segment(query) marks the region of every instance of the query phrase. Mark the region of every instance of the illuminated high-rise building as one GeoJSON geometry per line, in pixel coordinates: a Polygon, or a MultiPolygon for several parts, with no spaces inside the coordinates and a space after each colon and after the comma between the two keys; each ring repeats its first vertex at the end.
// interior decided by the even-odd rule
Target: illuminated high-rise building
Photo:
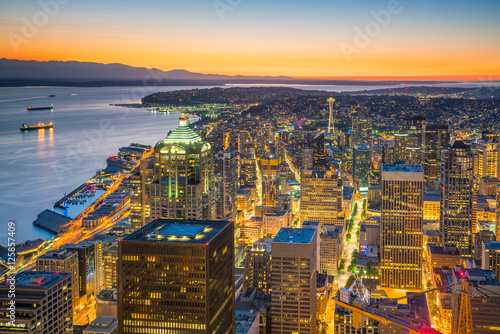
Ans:
{"type": "Polygon", "coordinates": [[[193,219],[198,220],[215,218],[215,204],[211,147],[209,143],[202,141],[201,137],[188,127],[188,121],[187,116],[182,116],[179,123],[179,127],[173,131],[163,140],[158,142],[153,150],[155,155],[154,178],[150,186],[151,210],[151,217],[177,219],[193,219]]]}
{"type": "Polygon", "coordinates": [[[498,178],[499,174],[499,161],[500,143],[494,143],[481,141],[472,143],[471,150],[474,156],[474,173],[478,180],[486,176],[498,178]]]}
{"type": "Polygon", "coordinates": [[[271,328],[271,333],[316,333],[316,309],[317,247],[317,230],[310,228],[282,228],[272,241],[271,246],[272,261],[271,276],[272,291],[271,298],[271,315],[272,319],[271,328]]]}
{"type": "Polygon", "coordinates": [[[311,148],[306,147],[301,149],[301,170],[305,170],[312,169],[313,167],[313,149],[311,148]]]}
{"type": "Polygon", "coordinates": [[[322,224],[332,224],[340,226],[344,226],[345,222],[342,207],[343,194],[342,193],[342,179],[338,176],[337,172],[331,171],[326,171],[306,170],[301,173],[301,181],[300,220],[301,222],[310,221],[320,222],[322,224]]]}
{"type": "Polygon", "coordinates": [[[481,268],[487,270],[494,270],[496,277],[500,277],[500,241],[484,241],[481,243],[482,251],[481,264],[481,268]]]}
{"type": "Polygon", "coordinates": [[[260,159],[260,166],[262,174],[262,205],[273,206],[277,203],[276,202],[280,178],[280,168],[281,158],[273,155],[268,156],[260,159]]]}
{"type": "Polygon", "coordinates": [[[447,124],[440,124],[438,125],[426,125],[424,132],[424,144],[422,148],[424,159],[424,172],[426,180],[432,180],[440,177],[441,153],[444,146],[448,144],[450,139],[447,124]]]}
{"type": "Polygon", "coordinates": [[[496,189],[496,216],[495,233],[496,241],[500,241],[500,185],[498,185],[496,189]]]}
{"type": "Polygon", "coordinates": [[[311,143],[311,147],[313,150],[313,169],[320,170],[326,170],[326,166],[325,157],[326,159],[324,140],[324,133],[317,134],[311,143]]]}
{"type": "Polygon", "coordinates": [[[424,173],[421,165],[411,165],[394,164],[382,166],[382,199],[380,239],[381,251],[381,287],[386,288],[420,290],[422,286],[422,257],[423,235],[423,193],[424,173]]]}
{"type": "Polygon", "coordinates": [[[342,234],[340,230],[336,228],[330,229],[324,233],[320,235],[320,271],[321,273],[325,272],[329,275],[337,275],[337,271],[341,257],[341,255],[343,248],[343,241],[342,234]]]}
{"type": "Polygon", "coordinates": [[[130,199],[131,211],[130,215],[131,229],[134,231],[147,224],[150,218],[150,194],[147,188],[153,179],[154,171],[154,159],[149,159],[147,160],[141,160],[140,164],[135,173],[128,178],[129,185],[132,190],[130,199]]]}
{"type": "Polygon", "coordinates": [[[366,145],[370,146],[372,138],[372,126],[371,121],[367,118],[362,116],[356,115],[352,115],[352,146],[357,145],[366,145]]]}
{"type": "Polygon", "coordinates": [[[117,273],[118,251],[118,247],[117,243],[112,243],[114,244],[110,245],[103,250],[103,256],[104,284],[104,289],[117,289],[117,273]]]}
{"type": "Polygon", "coordinates": [[[263,292],[267,294],[271,293],[271,238],[267,238],[263,239],[260,239],[254,243],[251,249],[247,251],[245,259],[244,280],[244,288],[256,288],[257,292],[263,292]]]}
{"type": "Polygon", "coordinates": [[[425,143],[425,139],[424,132],[426,121],[426,116],[422,115],[416,116],[405,116],[403,119],[403,125],[402,130],[403,132],[417,137],[417,144],[414,146],[418,146],[422,147],[425,143]]]}
{"type": "Polygon", "coordinates": [[[216,191],[215,198],[216,196],[216,219],[222,219],[227,218],[234,221],[236,220],[237,208],[237,192],[239,180],[238,179],[238,157],[236,152],[224,151],[226,152],[220,152],[215,155],[214,164],[214,175],[216,191]]]}
{"type": "Polygon", "coordinates": [[[466,257],[472,256],[473,250],[473,239],[474,203],[474,193],[473,156],[469,146],[458,140],[456,140],[451,147],[446,147],[443,151],[441,166],[441,175],[442,189],[441,193],[440,236],[442,245],[455,245],[459,250],[461,256],[466,257]]]}
{"type": "Polygon", "coordinates": [[[492,132],[488,130],[483,130],[481,135],[482,135],[481,137],[484,141],[489,142],[499,143],[500,138],[499,134],[496,132],[492,132]]]}
{"type": "Polygon", "coordinates": [[[354,184],[356,188],[361,194],[365,195],[368,193],[368,189],[370,185],[369,178],[371,167],[371,150],[369,146],[365,145],[355,145],[353,151],[354,155],[353,172],[354,180],[354,184]]]}
{"type": "Polygon", "coordinates": [[[84,298],[89,299],[93,296],[97,295],[103,286],[104,277],[102,259],[102,242],[99,240],[84,240],[76,244],[64,244],[61,248],[77,252],[78,256],[78,265],[79,281],[75,283],[75,288],[79,289],[80,295],[80,299],[84,298]]]}
{"type": "Polygon", "coordinates": [[[158,219],[123,239],[119,244],[118,281],[118,311],[119,333],[226,333],[234,333],[235,311],[234,262],[234,226],[232,222],[199,220],[187,220],[183,221],[158,219]]]}
{"type": "Polygon", "coordinates": [[[409,146],[418,146],[418,139],[415,135],[411,135],[406,133],[396,133],[394,140],[394,156],[395,162],[404,161],[407,163],[406,148],[409,146]]]}
{"type": "Polygon", "coordinates": [[[240,171],[240,184],[242,188],[253,187],[257,186],[256,185],[257,177],[256,172],[257,174],[256,167],[256,160],[252,159],[243,159],[241,160],[240,171]]]}
{"type": "Polygon", "coordinates": [[[0,333],[4,334],[11,333],[39,333],[50,334],[73,333],[73,310],[72,291],[74,287],[72,280],[72,273],[64,272],[40,271],[24,271],[16,274],[13,280],[5,280],[0,283],[0,333]],[[14,319],[8,317],[13,312],[14,319]],[[10,305],[14,305],[13,310],[9,309],[10,305]],[[14,326],[8,325],[12,321],[14,322],[14,326]],[[15,286],[13,293],[12,290],[11,284],[15,286]],[[12,294],[16,295],[13,297],[7,297],[12,294]],[[14,300],[14,304],[10,303],[14,300]]]}
{"type": "Polygon", "coordinates": [[[76,287],[72,289],[73,311],[75,313],[80,306],[80,296],[78,286],[79,278],[78,255],[76,251],[71,251],[64,249],[59,249],[50,251],[37,258],[36,263],[36,267],[37,271],[62,272],[72,273],[72,284],[76,287]]]}

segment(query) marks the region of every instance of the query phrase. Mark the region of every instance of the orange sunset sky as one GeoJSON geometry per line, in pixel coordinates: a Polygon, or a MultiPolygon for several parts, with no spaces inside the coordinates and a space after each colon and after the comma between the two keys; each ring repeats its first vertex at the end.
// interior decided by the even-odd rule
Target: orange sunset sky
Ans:
{"type": "Polygon", "coordinates": [[[236,75],[282,75],[303,78],[397,78],[441,80],[451,79],[481,81],[500,80],[500,2],[494,1],[364,1],[311,1],[305,2],[247,0],[223,2],[227,7],[217,7],[218,1],[193,1],[185,2],[151,1],[141,3],[129,1],[105,1],[51,0],[53,5],[47,9],[35,1],[23,1],[4,2],[0,17],[0,54],[3,58],[27,60],[73,60],[106,63],[116,63],[167,70],[184,69],[194,72],[236,75]]]}

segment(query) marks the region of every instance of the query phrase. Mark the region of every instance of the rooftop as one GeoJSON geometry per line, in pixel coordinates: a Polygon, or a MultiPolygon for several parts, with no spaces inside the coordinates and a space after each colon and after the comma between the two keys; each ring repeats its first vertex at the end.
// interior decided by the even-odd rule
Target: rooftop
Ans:
{"type": "Polygon", "coordinates": [[[164,140],[160,141],[156,144],[155,148],[161,148],[167,145],[176,144],[180,145],[186,149],[192,149],[190,148],[201,149],[205,144],[209,148],[211,144],[204,143],[199,135],[190,128],[188,127],[188,123],[187,116],[182,116],[179,120],[179,126],[175,130],[168,134],[164,140]]]}
{"type": "Polygon", "coordinates": [[[421,165],[417,165],[397,164],[383,164],[382,167],[382,172],[412,172],[423,173],[423,169],[421,165]]]}
{"type": "Polygon", "coordinates": [[[483,241],[484,246],[486,250],[500,251],[500,241],[483,241]]]}
{"type": "Polygon", "coordinates": [[[104,289],[99,292],[97,296],[97,299],[101,301],[112,301],[116,302],[117,300],[117,290],[115,289],[104,289]]]}
{"type": "MultiPolygon", "coordinates": [[[[41,271],[24,271],[15,275],[15,281],[16,289],[23,288],[35,288],[46,289],[54,285],[64,278],[72,273],[59,272],[41,271]]],[[[0,283],[0,287],[4,287],[8,285],[6,280],[0,283]]]]}
{"type": "Polygon", "coordinates": [[[316,229],[308,228],[281,228],[273,240],[273,242],[290,243],[310,243],[312,240],[316,232],[316,229]]]}
{"type": "Polygon", "coordinates": [[[231,222],[223,221],[195,220],[189,220],[161,219],[156,219],[122,240],[128,241],[151,242],[178,243],[182,243],[197,244],[208,243],[217,235],[228,226],[232,224],[231,222]]]}
{"type": "Polygon", "coordinates": [[[84,332],[89,332],[96,333],[94,332],[103,333],[112,333],[116,331],[117,323],[117,318],[112,316],[99,316],[93,321],[92,321],[90,325],[84,329],[84,332]]]}
{"type": "Polygon", "coordinates": [[[460,254],[456,246],[428,246],[428,249],[429,253],[434,254],[438,254],[455,255],[459,256],[460,254]]]}
{"type": "Polygon", "coordinates": [[[58,259],[62,260],[68,258],[77,252],[65,249],[58,249],[56,250],[52,250],[46,253],[39,257],[37,258],[40,259],[58,259]]]}

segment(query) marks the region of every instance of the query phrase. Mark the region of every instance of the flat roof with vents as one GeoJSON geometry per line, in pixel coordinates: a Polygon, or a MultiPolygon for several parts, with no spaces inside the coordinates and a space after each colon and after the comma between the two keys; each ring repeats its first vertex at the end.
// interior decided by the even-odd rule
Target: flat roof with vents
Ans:
{"type": "Polygon", "coordinates": [[[205,225],[190,225],[180,224],[178,225],[170,225],[165,227],[159,231],[158,235],[166,237],[172,236],[181,237],[188,237],[193,238],[195,237],[206,228],[209,226],[205,225]]]}
{"type": "Polygon", "coordinates": [[[125,241],[139,241],[154,242],[177,243],[208,243],[222,231],[228,228],[232,228],[232,222],[224,221],[198,220],[185,220],[163,219],[157,219],[123,239],[125,241]]]}

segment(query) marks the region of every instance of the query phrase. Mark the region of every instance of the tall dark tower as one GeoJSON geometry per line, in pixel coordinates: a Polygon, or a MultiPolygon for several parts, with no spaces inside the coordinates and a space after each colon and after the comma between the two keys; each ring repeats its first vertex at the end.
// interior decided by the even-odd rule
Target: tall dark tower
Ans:
{"type": "Polygon", "coordinates": [[[311,147],[313,150],[313,168],[317,170],[325,171],[326,170],[326,166],[325,157],[326,159],[324,140],[324,133],[321,133],[316,136],[311,143],[311,147]]]}
{"type": "Polygon", "coordinates": [[[470,147],[463,142],[456,140],[452,146],[444,149],[441,164],[441,178],[442,182],[440,238],[443,245],[454,245],[459,249],[461,256],[466,257],[472,256],[473,248],[473,229],[474,207],[474,174],[473,167],[474,161],[470,147]]]}
{"type": "Polygon", "coordinates": [[[403,127],[402,132],[414,135],[418,138],[418,142],[417,146],[421,146],[425,144],[425,139],[423,135],[426,122],[426,116],[422,115],[414,116],[410,117],[406,115],[403,120],[403,127]]]}
{"type": "Polygon", "coordinates": [[[445,145],[449,144],[450,139],[447,124],[440,124],[438,125],[426,125],[424,132],[424,144],[422,148],[424,159],[424,172],[427,180],[432,180],[440,177],[441,152],[445,145]]]}
{"type": "Polygon", "coordinates": [[[232,222],[199,220],[195,221],[187,220],[183,221],[158,219],[148,224],[119,242],[118,279],[118,333],[234,333],[235,312],[234,259],[234,226],[232,222]]]}

